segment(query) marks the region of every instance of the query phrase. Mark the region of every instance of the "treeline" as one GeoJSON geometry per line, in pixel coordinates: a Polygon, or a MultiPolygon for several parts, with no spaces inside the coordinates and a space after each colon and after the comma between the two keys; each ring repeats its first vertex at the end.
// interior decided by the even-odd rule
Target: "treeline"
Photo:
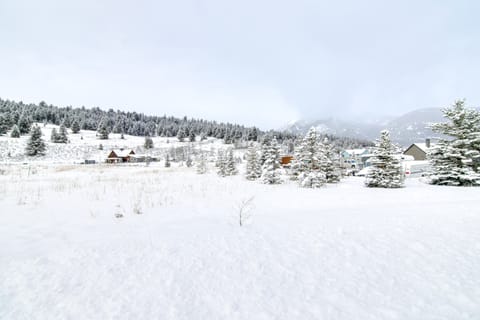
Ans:
{"type": "MultiPolygon", "coordinates": [[[[93,108],[58,107],[44,102],[27,104],[8,100],[0,99],[0,134],[4,134],[16,125],[21,135],[29,133],[31,127],[34,122],[62,125],[75,131],[79,129],[86,130],[100,130],[107,133],[126,134],[136,136],[148,136],[177,137],[181,140],[196,137],[213,137],[224,140],[227,144],[243,141],[260,141],[265,136],[275,136],[280,143],[288,142],[293,143],[299,139],[297,135],[284,131],[263,131],[255,127],[246,127],[242,125],[182,117],[180,118],[169,116],[153,116],[135,112],[128,112],[110,109],[106,111],[97,107],[93,108]]],[[[348,148],[366,146],[372,144],[367,141],[363,141],[352,138],[341,138],[329,136],[330,141],[340,148],[348,148]]]]}

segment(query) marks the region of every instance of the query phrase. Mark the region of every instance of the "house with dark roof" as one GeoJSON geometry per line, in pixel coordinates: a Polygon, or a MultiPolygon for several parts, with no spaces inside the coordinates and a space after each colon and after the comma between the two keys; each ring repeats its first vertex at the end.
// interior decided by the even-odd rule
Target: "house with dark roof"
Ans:
{"type": "Polygon", "coordinates": [[[114,149],[116,150],[111,150],[107,157],[106,162],[109,163],[116,163],[129,162],[132,155],[136,155],[134,151],[130,149],[114,149]]]}

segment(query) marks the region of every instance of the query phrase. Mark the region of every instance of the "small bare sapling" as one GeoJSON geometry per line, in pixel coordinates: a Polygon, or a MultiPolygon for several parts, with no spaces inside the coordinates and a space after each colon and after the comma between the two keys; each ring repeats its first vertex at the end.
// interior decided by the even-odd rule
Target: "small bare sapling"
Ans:
{"type": "Polygon", "coordinates": [[[246,198],[241,200],[237,203],[236,208],[238,215],[238,217],[239,225],[242,226],[251,219],[252,213],[253,208],[254,210],[254,196],[250,196],[252,197],[246,198]]]}

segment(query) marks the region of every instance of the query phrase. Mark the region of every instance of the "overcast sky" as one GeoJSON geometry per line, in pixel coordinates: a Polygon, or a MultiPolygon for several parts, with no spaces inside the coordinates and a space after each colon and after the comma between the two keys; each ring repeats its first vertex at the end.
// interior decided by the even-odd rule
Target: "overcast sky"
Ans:
{"type": "Polygon", "coordinates": [[[480,42],[479,1],[360,1],[282,0],[202,1],[186,0],[152,1],[90,0],[74,1],[58,0],[44,1],[0,0],[0,97],[27,102],[45,101],[52,104],[133,110],[150,114],[196,117],[254,125],[264,128],[277,127],[294,120],[332,117],[360,118],[366,114],[400,114],[418,108],[447,106],[457,98],[467,98],[468,106],[480,105],[480,42]]]}

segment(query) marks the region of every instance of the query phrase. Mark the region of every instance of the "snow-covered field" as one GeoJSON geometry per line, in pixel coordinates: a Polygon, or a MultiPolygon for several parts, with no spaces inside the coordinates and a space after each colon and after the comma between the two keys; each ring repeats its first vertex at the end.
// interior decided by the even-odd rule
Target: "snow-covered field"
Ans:
{"type": "Polygon", "coordinates": [[[122,148],[134,150],[138,154],[145,154],[158,157],[163,160],[165,155],[171,148],[186,147],[215,153],[218,148],[224,149],[232,145],[224,145],[220,139],[210,138],[200,142],[198,137],[196,143],[184,142],[179,142],[176,137],[152,137],[154,148],[147,150],[143,147],[146,138],[137,136],[125,135],[123,140],[120,134],[109,133],[109,140],[98,140],[96,131],[82,130],[77,134],[72,134],[68,128],[68,135],[69,143],[65,144],[61,143],[54,143],[50,141],[51,132],[53,128],[59,131],[59,126],[48,124],[44,126],[43,124],[36,124],[41,127],[42,137],[46,144],[46,155],[32,158],[25,155],[25,148],[30,135],[24,135],[19,138],[10,138],[10,132],[0,137],[0,163],[11,163],[36,162],[64,164],[80,163],[87,159],[99,162],[104,162],[109,152],[113,149],[118,149],[122,148]],[[103,151],[98,148],[101,144],[103,151]]]}
{"type": "Polygon", "coordinates": [[[423,319],[480,319],[480,189],[429,186],[416,179],[407,179],[406,188],[389,190],[365,188],[361,177],[353,177],[317,190],[301,189],[292,183],[270,186],[247,181],[241,176],[221,178],[212,173],[196,175],[193,168],[180,167],[165,168],[160,163],[149,166],[69,165],[0,165],[0,319],[423,319]],[[244,226],[239,227],[239,206],[253,196],[252,206],[245,208],[250,218],[244,226]]]}

